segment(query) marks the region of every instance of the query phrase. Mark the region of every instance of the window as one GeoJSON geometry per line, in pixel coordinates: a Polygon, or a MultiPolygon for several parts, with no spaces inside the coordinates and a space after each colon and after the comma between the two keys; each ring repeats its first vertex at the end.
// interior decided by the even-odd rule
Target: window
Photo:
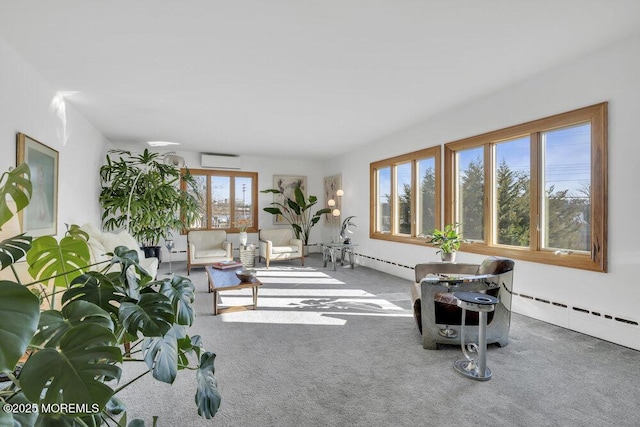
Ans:
{"type": "Polygon", "coordinates": [[[197,183],[199,189],[203,195],[200,215],[189,225],[189,229],[222,229],[228,232],[240,232],[235,223],[241,219],[247,219],[251,225],[246,231],[257,232],[257,203],[258,197],[257,184],[258,174],[253,172],[238,172],[215,170],[206,170],[196,169],[190,171],[197,183]]]}
{"type": "Polygon", "coordinates": [[[370,165],[371,185],[371,196],[372,204],[370,237],[379,239],[424,244],[424,236],[436,228],[440,218],[439,185],[440,146],[376,162],[370,165]]]}
{"type": "Polygon", "coordinates": [[[461,250],[597,271],[606,271],[606,248],[607,104],[604,103],[452,143],[445,144],[445,223],[458,223],[466,242],[461,250]]]}

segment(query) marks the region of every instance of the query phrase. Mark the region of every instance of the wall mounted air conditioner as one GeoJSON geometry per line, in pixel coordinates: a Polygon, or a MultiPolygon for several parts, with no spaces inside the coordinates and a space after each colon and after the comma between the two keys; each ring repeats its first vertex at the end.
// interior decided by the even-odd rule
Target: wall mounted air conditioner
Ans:
{"type": "Polygon", "coordinates": [[[241,169],[241,158],[238,156],[229,155],[207,154],[201,154],[201,165],[203,168],[226,169],[241,169]]]}

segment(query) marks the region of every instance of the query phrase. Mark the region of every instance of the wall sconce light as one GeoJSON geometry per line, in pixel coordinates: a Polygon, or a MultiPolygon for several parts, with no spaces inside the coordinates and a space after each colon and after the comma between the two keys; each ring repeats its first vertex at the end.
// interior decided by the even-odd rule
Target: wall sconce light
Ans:
{"type": "Polygon", "coordinates": [[[327,201],[329,207],[333,208],[336,204],[335,200],[333,199],[329,199],[328,202],[327,201]]]}
{"type": "Polygon", "coordinates": [[[344,191],[342,189],[338,189],[336,192],[336,194],[338,197],[342,197],[344,195],[344,191]]]}

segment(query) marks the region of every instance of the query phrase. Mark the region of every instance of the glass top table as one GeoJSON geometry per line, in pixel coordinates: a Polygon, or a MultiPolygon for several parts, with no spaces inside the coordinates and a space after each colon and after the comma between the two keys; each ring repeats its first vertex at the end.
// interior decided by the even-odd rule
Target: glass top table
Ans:
{"type": "Polygon", "coordinates": [[[353,248],[358,245],[350,243],[322,243],[323,261],[323,266],[326,267],[329,259],[332,263],[334,272],[336,270],[337,258],[337,254],[340,254],[340,266],[344,265],[345,254],[348,254],[349,258],[349,264],[351,269],[355,268],[354,267],[354,257],[353,248]]]}

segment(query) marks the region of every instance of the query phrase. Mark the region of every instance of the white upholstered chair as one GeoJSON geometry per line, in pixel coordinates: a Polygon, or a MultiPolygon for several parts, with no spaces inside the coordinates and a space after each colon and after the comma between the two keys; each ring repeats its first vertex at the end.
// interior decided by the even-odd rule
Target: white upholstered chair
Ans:
{"type": "Polygon", "coordinates": [[[264,257],[267,269],[271,261],[282,260],[288,260],[300,258],[303,266],[304,262],[303,245],[301,240],[294,237],[292,229],[288,228],[280,228],[276,229],[263,229],[259,230],[259,262],[264,257]]]}
{"type": "MultiPolygon", "coordinates": [[[[87,223],[80,228],[89,235],[88,246],[89,246],[91,259],[92,264],[109,261],[111,257],[105,254],[114,252],[115,248],[119,246],[123,246],[137,251],[140,266],[148,272],[152,278],[156,278],[159,265],[159,260],[155,257],[151,257],[147,258],[136,240],[127,232],[123,230],[116,232],[104,232],[91,223],[87,223]]],[[[116,270],[120,267],[114,265],[112,269],[116,270]]],[[[98,269],[103,268],[98,265],[98,269]]]]}
{"type": "Polygon", "coordinates": [[[187,237],[188,244],[187,265],[187,275],[193,266],[200,266],[209,265],[215,262],[227,261],[233,259],[231,242],[227,241],[227,233],[223,230],[193,230],[188,232],[187,237]]]}

